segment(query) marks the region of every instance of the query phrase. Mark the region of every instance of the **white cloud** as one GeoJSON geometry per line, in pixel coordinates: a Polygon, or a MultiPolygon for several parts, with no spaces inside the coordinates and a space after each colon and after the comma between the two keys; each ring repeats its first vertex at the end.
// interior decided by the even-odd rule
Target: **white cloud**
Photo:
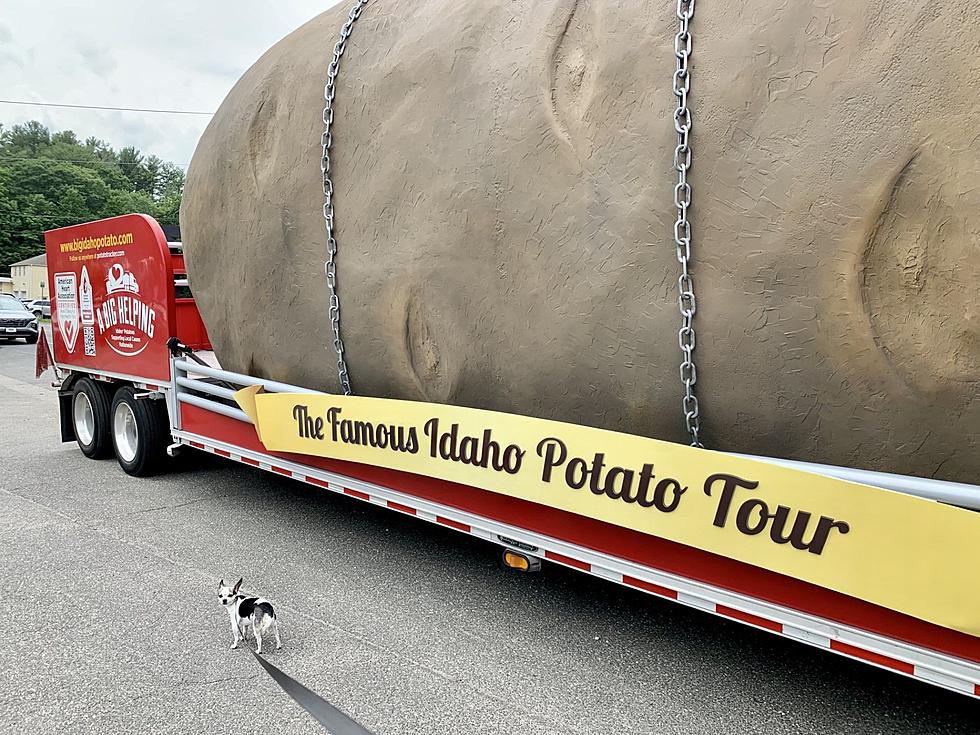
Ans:
{"type": "MultiPolygon", "coordinates": [[[[285,0],[275,3],[259,0],[228,2],[121,0],[101,0],[97,3],[68,0],[4,0],[4,19],[0,23],[0,99],[131,107],[214,111],[243,72],[278,40],[339,0],[285,0]]],[[[0,104],[0,121],[6,126],[36,119],[55,130],[71,128],[83,139],[94,134],[118,148],[130,145],[182,165],[189,162],[198,138],[210,119],[205,117],[31,107],[0,104]]],[[[331,48],[336,39],[324,38],[324,48],[331,48]]]]}

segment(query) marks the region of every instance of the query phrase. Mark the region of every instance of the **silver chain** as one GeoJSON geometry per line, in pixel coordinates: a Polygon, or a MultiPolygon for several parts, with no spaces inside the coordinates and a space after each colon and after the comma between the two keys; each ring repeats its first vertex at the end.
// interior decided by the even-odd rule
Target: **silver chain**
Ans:
{"type": "Polygon", "coordinates": [[[688,217],[692,191],[687,177],[693,159],[690,138],[692,122],[688,101],[691,77],[689,63],[692,50],[692,37],[689,26],[695,10],[695,0],[677,0],[676,13],[679,23],[679,30],[675,37],[676,69],[673,76],[673,91],[677,99],[677,106],[674,113],[674,126],[677,133],[677,145],[674,152],[674,167],[679,176],[674,191],[674,201],[677,211],[677,218],[674,224],[674,238],[677,258],[681,267],[681,274],[678,280],[678,303],[682,318],[678,338],[683,357],[680,366],[680,376],[685,388],[682,407],[692,446],[701,447],[699,403],[695,393],[697,374],[693,359],[696,337],[693,323],[696,310],[693,279],[690,270],[691,246],[691,227],[688,217]]]}
{"type": "MultiPolygon", "coordinates": [[[[677,0],[676,13],[680,25],[675,38],[676,68],[673,77],[673,92],[678,100],[673,119],[678,141],[674,153],[674,167],[678,174],[678,181],[674,189],[674,202],[677,209],[677,218],[674,224],[674,238],[677,258],[681,266],[681,274],[678,280],[678,305],[683,320],[677,338],[683,357],[680,367],[680,374],[685,390],[682,407],[692,446],[700,446],[700,410],[694,388],[697,381],[696,367],[693,360],[696,338],[693,322],[696,311],[696,305],[690,268],[691,246],[691,227],[688,218],[692,192],[687,177],[692,161],[690,134],[692,123],[688,100],[690,89],[690,75],[689,62],[692,51],[692,37],[689,26],[695,10],[695,0],[677,0]]],[[[321,169],[325,202],[323,207],[328,239],[328,256],[325,265],[325,273],[330,296],[329,313],[334,339],[340,385],[345,395],[352,393],[340,330],[340,307],[336,287],[336,264],[337,244],[334,233],[333,185],[330,174],[330,149],[332,145],[333,104],[340,61],[355,23],[368,0],[357,0],[343,26],[330,63],[324,92],[325,104],[323,112],[324,131],[321,137],[322,151],[321,169]]]]}
{"type": "Polygon", "coordinates": [[[323,112],[324,131],[321,137],[322,151],[321,168],[324,198],[323,213],[328,238],[327,257],[324,268],[329,294],[329,313],[334,339],[333,343],[337,358],[337,367],[341,389],[345,395],[350,395],[352,390],[345,358],[345,350],[340,331],[340,305],[337,293],[336,266],[337,244],[335,236],[333,196],[334,192],[331,176],[330,150],[333,142],[332,129],[334,118],[333,104],[336,92],[336,81],[341,59],[354,24],[368,0],[357,0],[340,32],[339,38],[334,47],[332,60],[328,67],[326,84],[324,90],[325,106],[323,112]]]}

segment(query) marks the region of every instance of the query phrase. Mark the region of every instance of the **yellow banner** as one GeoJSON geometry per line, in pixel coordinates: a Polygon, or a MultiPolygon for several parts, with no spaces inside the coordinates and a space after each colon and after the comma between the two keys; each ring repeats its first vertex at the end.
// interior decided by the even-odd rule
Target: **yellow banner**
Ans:
{"type": "Polygon", "coordinates": [[[395,469],[472,486],[542,504],[702,549],[825,587],[971,635],[980,636],[980,586],[976,565],[980,559],[980,514],[899,493],[673,443],[565,423],[461,407],[372,398],[316,394],[264,394],[254,387],[236,392],[236,401],[255,423],[261,441],[268,450],[321,456],[395,469]]]}

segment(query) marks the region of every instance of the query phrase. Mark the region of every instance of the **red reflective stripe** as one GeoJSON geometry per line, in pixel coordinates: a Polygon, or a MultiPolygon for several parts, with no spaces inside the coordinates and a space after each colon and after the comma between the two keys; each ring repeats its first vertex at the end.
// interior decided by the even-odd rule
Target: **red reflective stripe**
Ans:
{"type": "Polygon", "coordinates": [[[325,488],[329,488],[329,483],[314,477],[307,476],[303,478],[307,482],[314,485],[325,488]]]}
{"type": "Polygon", "coordinates": [[[437,522],[444,525],[469,533],[471,529],[470,526],[453,520],[439,516],[437,516],[437,522]]]}
{"type": "Polygon", "coordinates": [[[291,477],[291,473],[289,470],[279,467],[272,465],[271,470],[279,474],[291,477]]]}
{"type": "Polygon", "coordinates": [[[844,643],[835,640],[831,640],[830,645],[831,649],[908,674],[914,675],[914,666],[890,657],[875,653],[844,643]]]}
{"type": "MultiPolygon", "coordinates": [[[[735,560],[567,512],[496,493],[393,470],[311,456],[285,455],[281,458],[322,471],[335,473],[396,490],[419,500],[449,506],[464,513],[513,526],[590,549],[603,554],[787,608],[973,662],[980,662],[980,638],[941,627],[845,595],[735,560]]],[[[265,451],[257,437],[254,426],[187,404],[180,404],[183,431],[219,438],[225,443],[240,446],[239,452],[252,451],[257,456],[265,451]]],[[[672,591],[664,596],[675,597],[672,591]]]]}
{"type": "Polygon", "coordinates": [[[217,454],[224,457],[229,458],[231,457],[231,453],[227,451],[221,449],[215,448],[214,451],[217,454]]]}
{"type": "Polygon", "coordinates": [[[770,630],[780,633],[784,630],[782,625],[771,620],[722,605],[716,605],[716,612],[720,614],[770,630]]]}
{"type": "Polygon", "coordinates": [[[545,558],[558,562],[586,571],[591,571],[591,565],[563,555],[549,551],[545,551],[545,558]]]}
{"type": "Polygon", "coordinates": [[[367,501],[370,500],[370,496],[366,493],[346,488],[342,489],[345,494],[367,501]]]}
{"type": "Polygon", "coordinates": [[[247,464],[254,466],[259,466],[259,462],[258,461],[248,457],[244,456],[241,457],[242,461],[247,464]]]}
{"type": "Polygon", "coordinates": [[[416,514],[416,510],[408,506],[392,501],[387,501],[387,507],[406,513],[414,515],[416,514]]]}
{"type": "Polygon", "coordinates": [[[200,449],[205,449],[205,445],[195,442],[191,441],[190,444],[192,447],[200,449]]]}
{"type": "Polygon", "coordinates": [[[976,684],[975,686],[974,684],[974,695],[980,697],[980,684],[976,684]]]}
{"type": "Polygon", "coordinates": [[[623,583],[662,596],[677,600],[678,595],[677,591],[648,582],[627,575],[623,575],[623,583]]]}

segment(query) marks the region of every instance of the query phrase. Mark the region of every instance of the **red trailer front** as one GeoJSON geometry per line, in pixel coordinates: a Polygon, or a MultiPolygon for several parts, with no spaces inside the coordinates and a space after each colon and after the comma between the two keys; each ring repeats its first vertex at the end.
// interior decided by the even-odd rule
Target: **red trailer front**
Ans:
{"type": "Polygon", "coordinates": [[[176,316],[171,253],[162,229],[152,218],[144,215],[128,215],[47,232],[45,236],[49,277],[52,288],[52,326],[55,358],[60,366],[86,372],[165,382],[170,380],[168,339],[174,335],[176,316]]]}

